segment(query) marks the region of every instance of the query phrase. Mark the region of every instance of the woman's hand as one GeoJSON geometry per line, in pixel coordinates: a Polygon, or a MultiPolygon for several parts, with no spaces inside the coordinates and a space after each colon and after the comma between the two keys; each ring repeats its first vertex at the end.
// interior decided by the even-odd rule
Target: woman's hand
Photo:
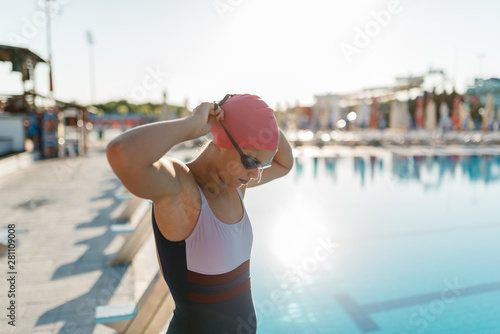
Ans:
{"type": "Polygon", "coordinates": [[[214,121],[224,120],[224,111],[219,107],[216,109],[214,109],[216,105],[215,103],[203,102],[193,110],[193,115],[191,116],[195,121],[197,134],[199,134],[197,137],[203,136],[209,133],[211,129],[212,125],[214,121]]]}

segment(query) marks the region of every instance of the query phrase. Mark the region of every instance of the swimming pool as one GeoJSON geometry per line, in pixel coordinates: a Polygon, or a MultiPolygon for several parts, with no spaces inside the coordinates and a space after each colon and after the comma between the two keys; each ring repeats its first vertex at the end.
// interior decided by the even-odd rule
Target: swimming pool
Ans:
{"type": "MultiPolygon", "coordinates": [[[[259,325],[258,334],[299,333],[422,333],[443,334],[500,333],[500,174],[500,156],[411,156],[386,152],[382,155],[343,157],[315,157],[307,154],[297,157],[294,168],[287,177],[247,191],[245,203],[254,228],[254,241],[252,257],[252,286],[259,325]]],[[[240,329],[245,334],[245,318],[240,329]]]]}

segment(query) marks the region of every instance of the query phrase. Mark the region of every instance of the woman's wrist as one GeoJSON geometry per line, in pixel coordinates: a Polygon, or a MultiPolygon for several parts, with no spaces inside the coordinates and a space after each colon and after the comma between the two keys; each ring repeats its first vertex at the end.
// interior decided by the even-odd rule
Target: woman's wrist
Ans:
{"type": "Polygon", "coordinates": [[[187,137],[184,141],[196,139],[204,135],[203,130],[202,132],[203,126],[202,122],[199,118],[199,117],[193,114],[193,115],[187,117],[183,119],[182,120],[184,124],[186,131],[187,137]]]}

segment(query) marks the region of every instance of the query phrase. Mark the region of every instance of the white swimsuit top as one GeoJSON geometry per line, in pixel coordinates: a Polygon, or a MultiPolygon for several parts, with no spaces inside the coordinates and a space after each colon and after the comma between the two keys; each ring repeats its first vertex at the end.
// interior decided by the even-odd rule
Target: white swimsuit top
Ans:
{"type": "Polygon", "coordinates": [[[193,231],[186,240],[186,257],[188,270],[202,274],[214,275],[230,272],[242,264],[250,259],[253,237],[252,227],[243,203],[243,198],[241,190],[237,188],[238,193],[240,197],[243,209],[243,216],[241,220],[234,224],[227,224],[222,222],[215,216],[210,207],[205,196],[198,185],[202,202],[200,215],[193,231]]]}

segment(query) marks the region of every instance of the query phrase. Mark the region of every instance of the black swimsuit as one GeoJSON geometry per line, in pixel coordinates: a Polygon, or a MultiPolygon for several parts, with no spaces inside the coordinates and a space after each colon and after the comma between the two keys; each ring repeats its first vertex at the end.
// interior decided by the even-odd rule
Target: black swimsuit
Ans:
{"type": "MultiPolygon", "coordinates": [[[[154,214],[154,207],[152,218],[154,235],[164,278],[171,292],[176,305],[167,334],[241,334],[249,334],[256,333],[257,324],[250,283],[250,255],[253,238],[251,225],[245,210],[242,220],[235,224],[226,224],[217,219],[211,210],[205,197],[200,188],[202,207],[195,229],[186,240],[175,242],[167,240],[161,233],[157,225],[154,214]]],[[[241,200],[242,195],[238,188],[241,200]]]]}

